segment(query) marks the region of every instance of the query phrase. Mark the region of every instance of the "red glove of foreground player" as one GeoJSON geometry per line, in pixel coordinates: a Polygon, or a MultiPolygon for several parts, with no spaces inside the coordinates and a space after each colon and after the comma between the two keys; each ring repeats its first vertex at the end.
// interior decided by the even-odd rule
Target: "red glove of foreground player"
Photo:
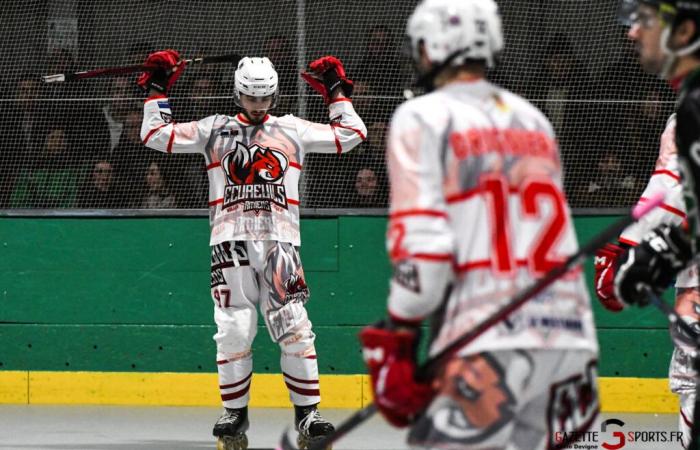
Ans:
{"type": "Polygon", "coordinates": [[[367,326],[361,331],[359,336],[363,347],[363,356],[368,367],[375,403],[383,416],[393,425],[397,427],[404,427],[413,423],[417,416],[425,410],[435,395],[434,389],[428,384],[415,381],[416,365],[415,353],[418,334],[418,329],[403,328],[394,330],[388,329],[384,323],[367,326]]]}
{"type": "Polygon", "coordinates": [[[345,70],[340,60],[332,56],[325,56],[314,61],[309,64],[309,72],[302,72],[301,76],[311,87],[322,95],[326,104],[330,103],[335,90],[340,88],[346,97],[351,97],[353,89],[353,83],[350,79],[346,78],[345,70]]]}
{"type": "Polygon", "coordinates": [[[154,70],[142,73],[137,80],[137,84],[146,92],[152,88],[164,94],[169,90],[185,69],[186,65],[177,51],[169,49],[151,53],[144,62],[144,66],[153,67],[154,70]]]}
{"type": "Polygon", "coordinates": [[[626,250],[618,245],[608,243],[596,252],[594,260],[595,274],[594,279],[596,295],[603,306],[607,309],[614,312],[619,312],[624,308],[624,304],[620,300],[615,297],[614,288],[615,267],[617,258],[626,250]]]}

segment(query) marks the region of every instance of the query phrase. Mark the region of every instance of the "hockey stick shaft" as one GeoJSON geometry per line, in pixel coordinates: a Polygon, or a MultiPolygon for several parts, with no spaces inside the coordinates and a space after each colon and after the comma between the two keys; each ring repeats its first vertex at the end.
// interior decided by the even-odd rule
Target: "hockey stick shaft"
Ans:
{"type": "Polygon", "coordinates": [[[444,360],[491,328],[505,319],[513,312],[547,288],[555,281],[583,262],[587,258],[594,255],[596,251],[607,243],[617,238],[624,229],[663,202],[663,193],[650,198],[647,202],[639,204],[626,215],[618,220],[588,242],[566,260],[551,270],[543,277],[518,293],[506,304],[485,320],[453,342],[431,358],[422,366],[417,375],[419,379],[430,379],[436,368],[440,366],[444,360]]]}
{"type": "MultiPolygon", "coordinates": [[[[67,82],[90,78],[125,75],[133,73],[151,71],[157,67],[140,64],[134,65],[104,68],[70,73],[57,74],[42,76],[42,81],[46,83],[67,82]]],[[[232,63],[237,64],[241,57],[237,54],[226,54],[213,56],[188,59],[184,60],[186,65],[199,64],[232,63]]]]}
{"type": "MultiPolygon", "coordinates": [[[[510,314],[541,292],[551,284],[594,253],[608,242],[618,237],[623,230],[663,202],[663,194],[659,194],[652,197],[646,202],[637,206],[627,215],[618,220],[592,239],[564,262],[549,272],[542,278],[527,288],[517,294],[503,307],[486,320],[456,340],[424,363],[419,369],[417,375],[418,379],[428,379],[443,362],[447,358],[482,334],[496,324],[501,322],[510,314]]],[[[343,436],[371,417],[377,410],[376,404],[370,403],[340,424],[334,432],[309,446],[307,450],[324,450],[343,436]]],[[[286,431],[276,450],[296,450],[297,448],[290,440],[286,431]]]]}
{"type": "MultiPolygon", "coordinates": [[[[693,367],[696,372],[700,370],[700,334],[679,316],[675,309],[667,304],[648,287],[644,287],[651,304],[657,308],[667,317],[672,327],[677,326],[688,336],[695,342],[696,350],[695,355],[692,356],[693,362],[693,367]]],[[[690,442],[687,448],[689,450],[700,450],[700,422],[695,412],[700,411],[700,396],[698,390],[700,380],[696,378],[696,393],[693,412],[690,442]]]]}

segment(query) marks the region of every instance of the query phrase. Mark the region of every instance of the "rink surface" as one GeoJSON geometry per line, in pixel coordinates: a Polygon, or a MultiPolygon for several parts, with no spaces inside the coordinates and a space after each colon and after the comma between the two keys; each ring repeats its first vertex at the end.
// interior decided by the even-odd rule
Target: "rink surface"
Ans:
{"type": "MultiPolygon", "coordinates": [[[[220,414],[219,408],[197,407],[143,407],[0,405],[0,449],[97,450],[136,450],[147,449],[162,450],[215,449],[215,442],[210,433],[213,424],[220,414]]],[[[635,434],[647,442],[626,442],[623,450],[650,449],[681,449],[681,444],[657,441],[672,438],[671,433],[676,431],[677,416],[671,415],[604,413],[591,430],[597,431],[597,437],[590,436],[573,448],[594,449],[602,448],[602,441],[611,444],[618,442],[611,432],[620,430],[628,436],[635,434]],[[603,434],[600,430],[601,421],[612,418],[622,420],[625,424],[622,428],[611,424],[603,434]]],[[[334,445],[334,450],[367,450],[371,449],[394,450],[408,449],[404,442],[404,432],[391,428],[377,415],[334,445]]],[[[292,409],[250,409],[251,428],[248,433],[250,449],[270,449],[275,447],[284,427],[292,424],[292,409]]],[[[354,410],[322,410],[325,416],[336,424],[351,414],[354,410]]]]}

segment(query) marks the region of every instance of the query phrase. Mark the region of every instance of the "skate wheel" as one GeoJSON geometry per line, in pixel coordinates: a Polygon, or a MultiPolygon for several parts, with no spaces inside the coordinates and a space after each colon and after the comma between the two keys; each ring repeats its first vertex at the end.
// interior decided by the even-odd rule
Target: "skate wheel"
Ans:
{"type": "MultiPolygon", "coordinates": [[[[297,438],[297,445],[299,449],[300,450],[308,450],[311,445],[315,442],[315,440],[305,437],[300,434],[297,438]]],[[[332,446],[329,446],[324,449],[327,450],[332,450],[332,446]]],[[[318,437],[316,440],[320,440],[318,437]]]]}
{"type": "Polygon", "coordinates": [[[227,436],[219,437],[217,443],[217,450],[247,450],[248,446],[248,441],[247,436],[243,433],[233,436],[227,436]]]}

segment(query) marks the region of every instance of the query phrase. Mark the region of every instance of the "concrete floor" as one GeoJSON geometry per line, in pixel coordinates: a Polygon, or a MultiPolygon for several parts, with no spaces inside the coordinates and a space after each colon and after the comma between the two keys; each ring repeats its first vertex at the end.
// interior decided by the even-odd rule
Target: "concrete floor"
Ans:
{"type": "MultiPolygon", "coordinates": [[[[221,412],[218,408],[73,406],[0,405],[0,449],[67,450],[177,450],[215,449],[215,441],[211,434],[211,427],[221,412]]],[[[626,423],[621,429],[611,425],[605,433],[599,432],[597,442],[583,446],[570,448],[600,449],[602,441],[611,444],[617,442],[612,436],[612,431],[623,431],[627,434],[637,432],[637,436],[645,438],[646,442],[627,442],[623,450],[651,450],[680,449],[680,443],[647,442],[655,431],[663,431],[667,437],[676,429],[677,419],[675,415],[631,414],[602,414],[602,421],[613,417],[626,423]]],[[[376,415],[371,420],[343,438],[334,446],[334,450],[404,450],[408,448],[404,443],[404,432],[392,428],[376,415]]],[[[250,409],[251,427],[248,434],[251,449],[270,449],[276,446],[284,427],[291,424],[292,411],[285,409],[250,409]]],[[[351,414],[351,410],[323,410],[324,416],[336,424],[351,414]]],[[[600,419],[592,429],[600,431],[600,419]]]]}

